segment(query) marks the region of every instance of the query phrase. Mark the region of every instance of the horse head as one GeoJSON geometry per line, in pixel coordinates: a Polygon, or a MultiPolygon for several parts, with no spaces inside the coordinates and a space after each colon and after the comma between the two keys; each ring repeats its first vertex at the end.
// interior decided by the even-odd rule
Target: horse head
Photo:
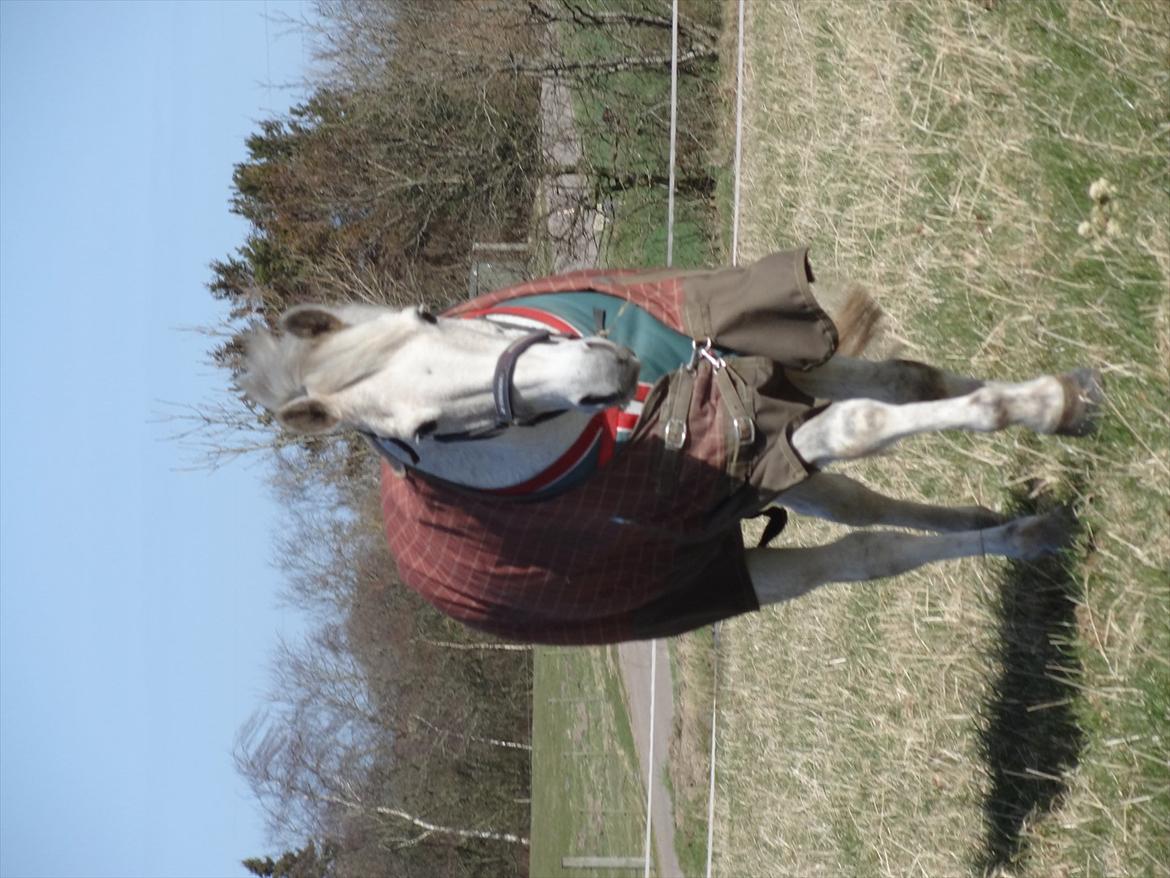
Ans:
{"type": "Polygon", "coordinates": [[[563,411],[595,411],[627,401],[635,390],[640,364],[630,351],[601,337],[574,338],[543,333],[480,318],[463,319],[434,316],[424,310],[351,305],[336,307],[305,305],[288,310],[279,321],[284,333],[255,332],[246,345],[246,368],[239,385],[248,397],[273,413],[282,426],[294,432],[314,434],[345,427],[411,444],[422,438],[478,435],[516,423],[529,423],[563,411]]]}

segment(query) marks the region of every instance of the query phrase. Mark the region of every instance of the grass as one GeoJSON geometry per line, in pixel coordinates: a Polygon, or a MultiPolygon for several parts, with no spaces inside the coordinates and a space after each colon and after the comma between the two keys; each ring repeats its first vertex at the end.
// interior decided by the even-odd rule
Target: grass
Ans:
{"type": "MultiPolygon", "coordinates": [[[[852,469],[852,474],[895,496],[1026,509],[1062,499],[1076,504],[1083,528],[1075,551],[1046,565],[1012,565],[987,560],[947,564],[879,585],[835,588],[725,626],[720,681],[720,767],[715,834],[717,872],[732,875],[1170,875],[1170,483],[1167,363],[1170,356],[1170,73],[1170,11],[1158,2],[977,3],[858,4],[844,0],[750,4],[742,255],[751,259],[778,247],[810,242],[820,275],[846,275],[869,283],[891,317],[887,348],[960,371],[1007,379],[1092,363],[1104,372],[1110,398],[1102,430],[1088,441],[1024,436],[933,436],[906,443],[894,455],[852,469]],[[1103,177],[1115,192],[1105,203],[1088,192],[1103,177]]],[[[785,540],[806,545],[833,539],[835,528],[796,520],[785,540]]]]}
{"type": "Polygon", "coordinates": [[[560,863],[563,856],[637,856],[643,849],[645,799],[614,651],[601,648],[539,648],[534,658],[533,787],[530,874],[536,878],[566,875],[582,878],[629,875],[618,870],[563,870],[560,863]]]}
{"type": "Polygon", "coordinates": [[[668,767],[668,785],[671,791],[676,819],[675,847],[684,875],[705,875],[707,855],[710,727],[714,677],[712,631],[705,629],[671,639],[669,645],[673,669],[675,716],[668,767]]]}

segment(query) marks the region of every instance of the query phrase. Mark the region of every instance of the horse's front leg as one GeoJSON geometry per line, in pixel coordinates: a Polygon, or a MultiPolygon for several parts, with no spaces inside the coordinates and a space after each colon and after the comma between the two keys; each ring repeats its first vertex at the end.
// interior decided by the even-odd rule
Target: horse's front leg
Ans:
{"type": "Polygon", "coordinates": [[[858,582],[899,575],[931,562],[976,556],[995,555],[1024,560],[1034,559],[1059,550],[1067,544],[1073,532],[1073,520],[1069,511],[1063,510],[1027,517],[986,529],[945,534],[921,535],[882,531],[853,532],[830,544],[809,548],[751,549],[746,552],[747,567],[758,601],[762,606],[795,598],[825,584],[837,582],[858,582]]]}
{"type": "Polygon", "coordinates": [[[1015,424],[1039,432],[1081,436],[1092,430],[1102,394],[1098,375],[1094,370],[1082,369],[1057,377],[1047,376],[1021,383],[989,382],[967,395],[928,402],[890,404],[871,399],[849,399],[834,403],[799,427],[792,436],[792,447],[809,465],[820,466],[836,461],[866,457],[905,437],[919,433],[949,430],[992,432],[1015,424]]]}
{"type": "Polygon", "coordinates": [[[941,532],[977,530],[1003,524],[1004,517],[982,506],[948,507],[901,500],[883,495],[844,475],[820,471],[778,496],[775,503],[796,512],[856,527],[883,525],[941,532]]]}

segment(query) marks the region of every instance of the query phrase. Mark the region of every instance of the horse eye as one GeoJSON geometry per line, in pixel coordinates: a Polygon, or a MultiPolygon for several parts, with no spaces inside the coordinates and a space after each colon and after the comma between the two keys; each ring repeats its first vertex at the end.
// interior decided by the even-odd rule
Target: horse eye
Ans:
{"type": "Polygon", "coordinates": [[[438,318],[427,309],[420,307],[417,311],[419,317],[425,322],[431,324],[437,324],[438,318]]]}
{"type": "Polygon", "coordinates": [[[414,435],[414,441],[417,442],[424,439],[437,430],[438,424],[438,420],[431,420],[425,422],[418,427],[414,435]]]}

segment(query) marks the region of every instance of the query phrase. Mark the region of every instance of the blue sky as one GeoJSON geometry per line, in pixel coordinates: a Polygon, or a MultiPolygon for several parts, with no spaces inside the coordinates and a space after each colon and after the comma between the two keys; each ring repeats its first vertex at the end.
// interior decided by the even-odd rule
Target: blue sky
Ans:
{"type": "Polygon", "coordinates": [[[166,437],[174,428],[156,423],[162,400],[197,402],[224,394],[224,377],[205,362],[206,339],[181,328],[213,324],[221,313],[204,288],[210,262],[242,242],[244,225],[227,212],[232,165],[244,157],[243,140],[268,111],[286,109],[296,94],[268,84],[298,80],[305,57],[301,37],[265,23],[264,12],[301,14],[300,3],[0,3],[0,876],[244,875],[239,859],[267,850],[259,812],[230,763],[236,727],[261,703],[271,648],[280,630],[295,636],[299,619],[278,607],[269,544],[279,518],[264,490],[262,466],[235,464],[214,473],[184,471],[192,456],[166,437]]]}

